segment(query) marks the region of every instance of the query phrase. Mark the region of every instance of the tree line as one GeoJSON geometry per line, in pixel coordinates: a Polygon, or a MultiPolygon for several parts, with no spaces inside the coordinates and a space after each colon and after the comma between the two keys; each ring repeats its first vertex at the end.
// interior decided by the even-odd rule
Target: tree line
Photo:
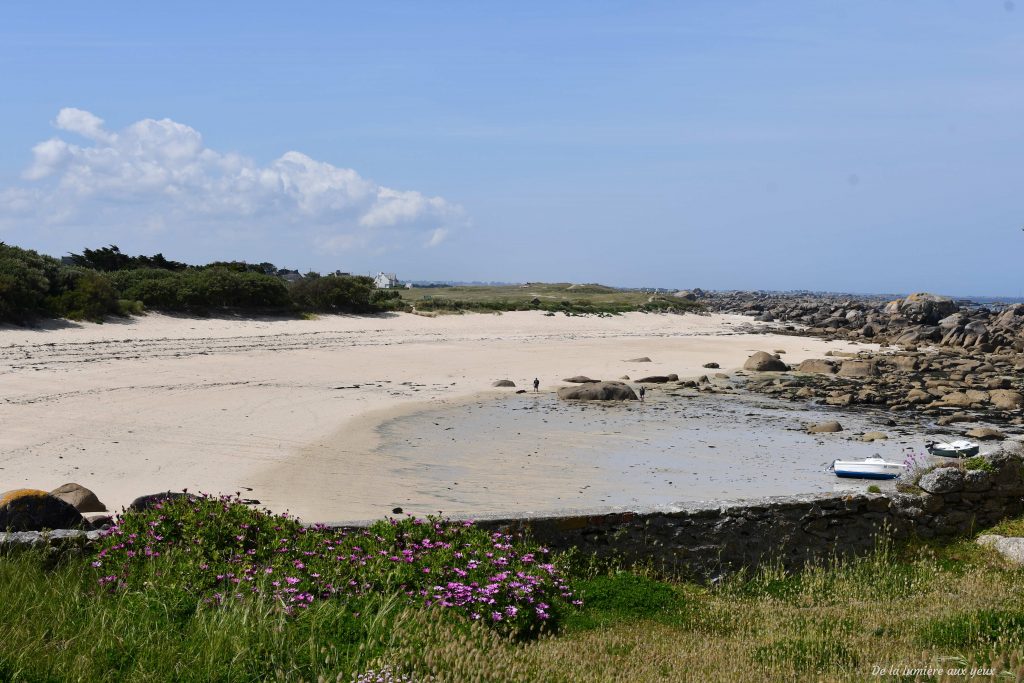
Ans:
{"type": "Polygon", "coordinates": [[[0,242],[0,321],[23,324],[42,317],[58,317],[80,320],[102,321],[107,315],[129,315],[151,310],[209,315],[218,311],[299,313],[314,312],[372,313],[406,308],[397,291],[376,289],[371,277],[310,272],[300,277],[284,278],[298,272],[277,268],[272,263],[216,262],[204,265],[191,265],[167,259],[161,254],[132,256],[122,253],[116,245],[86,250],[63,260],[0,242]]]}

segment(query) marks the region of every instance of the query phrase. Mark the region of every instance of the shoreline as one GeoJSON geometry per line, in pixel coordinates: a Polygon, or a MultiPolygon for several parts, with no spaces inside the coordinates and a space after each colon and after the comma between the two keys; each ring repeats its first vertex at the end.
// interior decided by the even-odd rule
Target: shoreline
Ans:
{"type": "MultiPolygon", "coordinates": [[[[4,490],[26,486],[50,489],[72,480],[95,491],[112,511],[138,496],[172,488],[243,494],[277,511],[289,510],[304,519],[355,519],[391,511],[356,507],[346,500],[363,495],[373,476],[377,430],[385,421],[431,407],[504,395],[489,385],[497,379],[511,379],[523,387],[537,375],[548,393],[561,384],[559,379],[580,373],[605,379],[675,372],[682,377],[704,374],[703,362],[718,361],[724,372],[739,367],[752,351],[785,349],[788,363],[823,355],[826,350],[858,350],[870,347],[787,335],[737,334],[735,330],[762,326],[743,316],[631,314],[611,317],[550,317],[534,312],[428,317],[403,314],[386,317],[324,316],[316,320],[229,320],[150,315],[127,324],[77,326],[45,331],[0,329],[0,423],[11,426],[0,435],[0,481],[4,490]],[[638,356],[651,356],[652,363],[626,363],[638,356]]],[[[415,485],[415,479],[391,474],[387,481],[400,486],[415,485]]],[[[528,494],[531,482],[522,482],[506,495],[528,494]]],[[[480,514],[502,511],[500,499],[480,514]]]]}

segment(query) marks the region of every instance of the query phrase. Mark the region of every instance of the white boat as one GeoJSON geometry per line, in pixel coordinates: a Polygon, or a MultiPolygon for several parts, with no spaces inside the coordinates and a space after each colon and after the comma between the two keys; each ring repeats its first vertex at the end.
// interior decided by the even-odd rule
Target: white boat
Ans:
{"type": "Polygon", "coordinates": [[[829,469],[834,472],[836,476],[848,478],[884,479],[893,479],[898,477],[907,469],[905,464],[886,461],[881,457],[876,455],[857,461],[834,460],[829,469]]]}
{"type": "Polygon", "coordinates": [[[978,443],[965,440],[958,440],[949,442],[930,442],[926,444],[926,448],[931,455],[946,457],[971,457],[979,453],[980,447],[978,443]]]}

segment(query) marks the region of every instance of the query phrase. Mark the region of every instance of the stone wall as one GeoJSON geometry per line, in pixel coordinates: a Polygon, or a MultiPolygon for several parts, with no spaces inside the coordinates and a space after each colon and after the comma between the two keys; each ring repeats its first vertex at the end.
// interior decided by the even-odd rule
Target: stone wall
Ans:
{"type": "Polygon", "coordinates": [[[880,533],[895,539],[952,537],[967,534],[1024,512],[1024,479],[1021,459],[1015,455],[999,453],[986,457],[994,472],[939,468],[920,479],[920,494],[868,494],[799,496],[641,512],[517,519],[486,519],[478,522],[488,528],[529,532],[537,541],[559,550],[578,547],[584,552],[646,564],[675,573],[707,578],[773,561],[797,569],[806,563],[865,553],[876,547],[880,533]]]}
{"type": "MultiPolygon", "coordinates": [[[[708,578],[773,561],[793,570],[806,563],[870,552],[882,533],[894,539],[951,537],[967,534],[1024,512],[1024,471],[1020,455],[1002,452],[985,457],[993,471],[968,471],[952,468],[939,468],[920,478],[920,494],[887,494],[811,495],[606,514],[524,518],[489,518],[476,520],[479,525],[495,530],[528,532],[539,542],[559,551],[577,547],[584,553],[618,558],[628,563],[648,564],[679,575],[708,578]]],[[[89,545],[99,532],[57,532],[0,533],[0,545],[89,545]]],[[[354,525],[335,525],[340,528],[359,528],[354,525]]]]}

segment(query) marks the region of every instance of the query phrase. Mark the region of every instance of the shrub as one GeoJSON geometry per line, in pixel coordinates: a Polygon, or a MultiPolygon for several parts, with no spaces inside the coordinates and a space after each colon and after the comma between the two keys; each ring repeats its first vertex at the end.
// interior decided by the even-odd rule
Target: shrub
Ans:
{"type": "Polygon", "coordinates": [[[867,487],[867,492],[869,493],[876,494],[881,493],[881,489],[878,485],[872,484],[867,487]]]}
{"type": "Polygon", "coordinates": [[[144,587],[183,592],[213,606],[248,600],[266,600],[292,615],[325,600],[343,600],[357,613],[367,598],[394,594],[413,604],[449,610],[506,632],[522,635],[538,631],[546,622],[554,626],[574,597],[559,569],[545,558],[547,551],[505,534],[489,532],[470,523],[452,523],[438,518],[387,520],[353,533],[321,527],[306,528],[295,519],[253,509],[233,499],[204,497],[196,499],[182,498],[167,501],[146,512],[127,512],[101,542],[94,563],[98,583],[113,590],[144,587]]]}
{"type": "MultiPolygon", "coordinates": [[[[360,276],[329,275],[321,276],[312,273],[291,284],[288,291],[291,299],[301,310],[329,312],[366,312],[374,310],[374,301],[381,301],[381,290],[375,290],[372,278],[360,276]]],[[[393,295],[401,296],[397,291],[393,295]]]]}
{"type": "Polygon", "coordinates": [[[963,469],[970,471],[975,471],[994,472],[997,470],[989,460],[982,456],[978,455],[967,459],[963,463],[963,469]]]}
{"type": "Polygon", "coordinates": [[[88,320],[100,323],[105,316],[120,313],[119,301],[117,293],[109,279],[104,275],[93,270],[77,269],[63,269],[59,277],[62,281],[59,286],[62,292],[58,295],[49,299],[50,308],[56,315],[74,320],[88,320]]]}

